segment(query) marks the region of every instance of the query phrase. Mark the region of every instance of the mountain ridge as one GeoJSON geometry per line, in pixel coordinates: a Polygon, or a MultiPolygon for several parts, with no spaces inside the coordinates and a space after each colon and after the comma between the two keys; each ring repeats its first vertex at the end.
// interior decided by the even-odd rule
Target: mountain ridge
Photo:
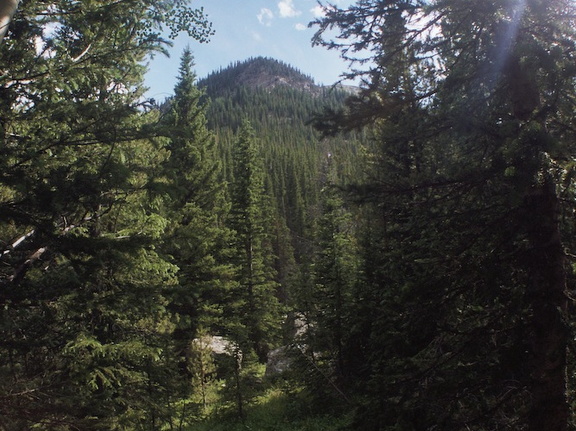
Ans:
{"type": "Polygon", "coordinates": [[[296,68],[279,60],[268,57],[258,56],[235,62],[225,67],[211,73],[197,82],[200,87],[210,87],[209,92],[211,93],[229,90],[233,88],[244,87],[264,89],[268,91],[280,87],[287,87],[309,93],[315,96],[322,94],[324,90],[329,87],[316,84],[314,80],[311,76],[305,74],[296,68]]]}
{"type": "Polygon", "coordinates": [[[265,129],[278,127],[284,131],[286,123],[291,124],[290,133],[294,133],[301,127],[307,130],[306,134],[310,137],[314,134],[310,121],[314,115],[323,111],[327,108],[336,109],[343,105],[344,101],[351,93],[341,86],[330,87],[316,84],[313,78],[306,75],[294,67],[278,60],[264,57],[257,57],[233,63],[225,68],[221,68],[198,81],[197,85],[204,90],[206,96],[210,101],[209,125],[214,128],[229,127],[236,131],[243,119],[249,119],[257,129],[261,128],[265,129]]]}

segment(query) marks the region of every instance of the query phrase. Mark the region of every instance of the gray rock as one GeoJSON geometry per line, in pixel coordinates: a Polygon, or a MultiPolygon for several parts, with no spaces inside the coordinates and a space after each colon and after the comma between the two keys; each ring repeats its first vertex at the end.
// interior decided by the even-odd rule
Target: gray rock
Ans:
{"type": "Polygon", "coordinates": [[[265,374],[266,377],[271,377],[279,375],[290,369],[293,363],[293,359],[290,354],[290,346],[283,346],[269,352],[268,355],[265,374]]]}

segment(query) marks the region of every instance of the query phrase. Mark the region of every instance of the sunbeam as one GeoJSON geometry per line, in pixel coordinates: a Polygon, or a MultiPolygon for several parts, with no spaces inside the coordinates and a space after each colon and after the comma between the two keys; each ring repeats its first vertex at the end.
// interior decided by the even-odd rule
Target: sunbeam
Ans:
{"type": "Polygon", "coordinates": [[[491,74],[494,84],[499,77],[510,54],[513,44],[517,37],[520,23],[526,9],[527,1],[525,0],[512,1],[509,13],[510,21],[497,44],[496,48],[498,52],[491,74]]]}

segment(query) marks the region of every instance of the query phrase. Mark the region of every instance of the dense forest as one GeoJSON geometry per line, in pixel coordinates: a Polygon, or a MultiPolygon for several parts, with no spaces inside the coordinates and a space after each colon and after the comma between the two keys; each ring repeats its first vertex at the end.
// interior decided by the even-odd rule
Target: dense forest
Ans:
{"type": "Polygon", "coordinates": [[[185,30],[195,42],[208,43],[213,30],[202,9],[191,8],[185,0],[22,0],[0,3],[0,295],[0,430],[179,430],[374,431],[491,430],[564,431],[576,429],[573,297],[575,285],[576,4],[571,0],[360,0],[345,9],[325,3],[312,43],[337,51],[353,65],[344,77],[357,79],[360,87],[322,87],[290,65],[262,56],[239,61],[198,80],[192,46],[182,53],[173,95],[161,103],[144,97],[145,59],[168,50],[171,38],[185,30]]]}

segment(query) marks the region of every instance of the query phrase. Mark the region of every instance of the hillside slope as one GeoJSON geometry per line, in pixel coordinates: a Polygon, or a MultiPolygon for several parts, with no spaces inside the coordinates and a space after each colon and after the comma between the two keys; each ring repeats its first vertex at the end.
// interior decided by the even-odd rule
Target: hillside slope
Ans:
{"type": "Polygon", "coordinates": [[[351,93],[342,89],[315,85],[313,80],[292,67],[276,60],[259,57],[236,63],[199,81],[198,86],[204,88],[210,100],[208,115],[209,127],[216,133],[223,152],[228,159],[235,134],[243,120],[248,120],[256,132],[268,170],[272,192],[290,228],[303,235],[304,214],[296,217],[295,213],[310,212],[310,208],[303,208],[296,202],[304,202],[306,206],[312,207],[316,204],[319,190],[322,186],[328,154],[340,161],[339,176],[344,177],[352,168],[358,145],[356,137],[344,137],[321,139],[320,135],[309,123],[313,115],[326,108],[337,109],[351,93]]]}
{"type": "Polygon", "coordinates": [[[236,141],[236,133],[244,120],[248,120],[256,133],[267,175],[267,188],[277,212],[276,252],[279,281],[287,291],[291,290],[289,275],[301,272],[300,264],[310,261],[311,245],[313,241],[316,221],[319,215],[320,192],[327,182],[328,165],[331,165],[333,180],[335,171],[339,181],[354,175],[359,145],[357,136],[342,136],[323,140],[310,123],[312,116],[327,107],[334,109],[342,106],[349,92],[342,89],[317,86],[313,80],[290,66],[276,60],[260,57],[233,64],[210,75],[199,81],[198,86],[204,88],[210,101],[207,115],[209,126],[215,133],[224,158],[228,181],[232,183],[232,149],[236,141]]]}

